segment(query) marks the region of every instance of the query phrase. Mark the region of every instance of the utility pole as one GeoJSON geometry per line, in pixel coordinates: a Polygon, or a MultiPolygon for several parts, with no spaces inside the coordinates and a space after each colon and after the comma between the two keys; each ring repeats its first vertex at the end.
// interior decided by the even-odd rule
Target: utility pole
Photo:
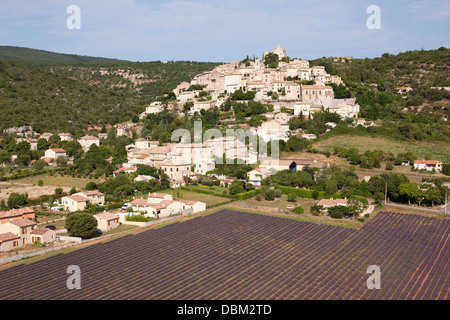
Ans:
{"type": "Polygon", "coordinates": [[[385,206],[387,202],[387,183],[386,181],[385,194],[385,206]]]}
{"type": "Polygon", "coordinates": [[[445,215],[447,212],[446,213],[447,209],[446,211],[447,207],[447,194],[446,192],[445,197],[444,212],[445,215]]]}

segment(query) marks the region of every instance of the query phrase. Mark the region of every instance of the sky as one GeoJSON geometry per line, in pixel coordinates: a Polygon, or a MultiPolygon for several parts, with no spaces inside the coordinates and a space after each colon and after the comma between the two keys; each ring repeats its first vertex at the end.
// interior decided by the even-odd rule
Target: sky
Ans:
{"type": "Polygon", "coordinates": [[[387,52],[394,54],[405,51],[449,47],[450,31],[450,0],[444,0],[284,0],[109,0],[19,0],[0,0],[0,45],[25,47],[63,53],[112,58],[134,61],[176,61],[181,60],[223,62],[241,60],[247,56],[261,57],[264,51],[269,51],[281,44],[291,58],[313,59],[332,56],[351,56],[356,58],[377,57],[387,52]],[[374,11],[366,11],[371,4],[379,7],[379,18],[374,11]],[[75,4],[80,10],[78,15],[67,8],[75,4]],[[369,29],[367,21],[380,25],[378,29],[369,29]],[[79,28],[69,28],[67,24],[68,19],[72,26],[79,20],[79,28]]]}

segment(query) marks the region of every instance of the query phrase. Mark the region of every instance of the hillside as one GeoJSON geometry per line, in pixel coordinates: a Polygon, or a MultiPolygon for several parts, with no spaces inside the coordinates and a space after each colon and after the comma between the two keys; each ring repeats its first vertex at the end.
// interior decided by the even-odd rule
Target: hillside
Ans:
{"type": "Polygon", "coordinates": [[[156,62],[84,63],[69,64],[65,63],[35,66],[12,62],[0,62],[0,106],[3,115],[0,121],[0,131],[13,126],[32,125],[35,131],[55,131],[76,133],[90,125],[113,124],[129,120],[132,116],[142,112],[147,105],[166,90],[173,88],[183,81],[189,81],[195,75],[214,68],[218,63],[202,63],[181,61],[169,63],[156,62]]]}
{"type": "Polygon", "coordinates": [[[112,62],[119,62],[124,60],[85,56],[70,54],[64,54],[29,48],[9,46],[0,46],[0,61],[8,61],[25,62],[33,64],[42,63],[68,63],[91,62],[105,63],[112,62]]]}
{"type": "Polygon", "coordinates": [[[418,50],[402,52],[396,55],[385,53],[380,57],[369,59],[336,59],[332,57],[318,59],[310,61],[311,65],[324,65],[328,73],[339,75],[348,84],[376,84],[388,81],[388,85],[393,88],[401,86],[410,86],[413,88],[420,86],[450,86],[450,49],[442,47],[435,50],[418,50]]]}

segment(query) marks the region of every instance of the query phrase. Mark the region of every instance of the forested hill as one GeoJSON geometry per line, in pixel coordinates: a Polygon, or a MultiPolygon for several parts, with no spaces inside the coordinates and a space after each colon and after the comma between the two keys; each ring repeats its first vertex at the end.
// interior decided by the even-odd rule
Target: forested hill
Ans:
{"type": "Polygon", "coordinates": [[[396,55],[385,53],[380,57],[371,59],[336,59],[332,57],[326,58],[325,57],[310,61],[311,65],[323,65],[328,73],[339,75],[349,85],[355,85],[363,83],[367,85],[372,84],[385,84],[389,87],[411,86],[412,88],[450,86],[450,49],[441,46],[439,49],[431,50],[418,50],[402,52],[396,55]]]}
{"type": "Polygon", "coordinates": [[[103,63],[114,62],[120,62],[124,60],[106,58],[85,56],[70,54],[64,54],[29,48],[10,46],[0,46],[0,61],[12,61],[28,63],[32,64],[51,63],[66,63],[89,62],[99,62],[103,63]]]}
{"type": "Polygon", "coordinates": [[[37,66],[15,62],[0,62],[0,108],[2,116],[0,120],[0,132],[9,127],[27,125],[32,125],[34,130],[41,132],[48,131],[69,132],[73,133],[82,131],[89,125],[98,125],[113,124],[129,120],[132,116],[144,111],[145,107],[163,93],[175,87],[182,81],[189,81],[197,74],[213,69],[218,63],[205,63],[185,61],[164,63],[160,62],[126,62],[104,63],[56,63],[37,66]]]}

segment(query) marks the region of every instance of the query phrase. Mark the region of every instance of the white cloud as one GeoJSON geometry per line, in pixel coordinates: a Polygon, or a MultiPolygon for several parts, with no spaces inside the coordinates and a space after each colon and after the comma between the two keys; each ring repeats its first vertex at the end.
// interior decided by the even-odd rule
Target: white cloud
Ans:
{"type": "Polygon", "coordinates": [[[445,19],[450,17],[450,2],[447,0],[418,0],[420,1],[415,1],[408,6],[408,11],[414,15],[417,18],[421,20],[426,20],[445,19]]]}

